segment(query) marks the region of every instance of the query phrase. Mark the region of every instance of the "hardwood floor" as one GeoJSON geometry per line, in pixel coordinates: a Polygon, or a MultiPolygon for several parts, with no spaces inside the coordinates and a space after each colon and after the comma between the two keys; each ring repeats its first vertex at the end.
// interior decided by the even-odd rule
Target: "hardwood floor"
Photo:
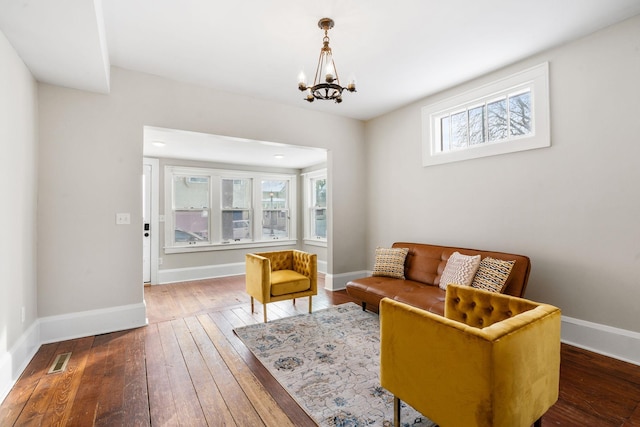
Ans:
{"type": "MultiPolygon", "coordinates": [[[[225,278],[144,288],[149,322],[147,327],[43,345],[0,407],[0,426],[223,426],[311,426],[316,425],[247,349],[233,333],[233,327],[262,321],[262,306],[257,304],[258,313],[250,313],[249,299],[244,291],[244,276],[225,278]],[[46,374],[57,355],[69,351],[73,353],[66,370],[57,374],[46,374]]],[[[640,367],[563,344],[559,401],[543,416],[543,426],[609,426],[640,427],[640,367]]],[[[268,305],[269,320],[306,312],[308,299],[304,298],[295,305],[287,301],[268,305]]],[[[314,301],[314,310],[350,301],[346,293],[320,290],[314,301]]]]}

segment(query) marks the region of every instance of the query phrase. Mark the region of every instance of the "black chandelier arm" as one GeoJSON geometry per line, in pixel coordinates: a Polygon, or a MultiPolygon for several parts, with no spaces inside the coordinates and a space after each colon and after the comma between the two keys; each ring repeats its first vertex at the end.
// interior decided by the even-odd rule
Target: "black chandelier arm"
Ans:
{"type": "Polygon", "coordinates": [[[338,103],[342,102],[342,92],[345,90],[352,92],[356,92],[355,84],[349,84],[348,86],[344,87],[334,83],[321,83],[308,87],[302,84],[298,86],[300,91],[308,91],[310,92],[305,99],[312,103],[314,99],[327,100],[334,100],[338,103]]]}

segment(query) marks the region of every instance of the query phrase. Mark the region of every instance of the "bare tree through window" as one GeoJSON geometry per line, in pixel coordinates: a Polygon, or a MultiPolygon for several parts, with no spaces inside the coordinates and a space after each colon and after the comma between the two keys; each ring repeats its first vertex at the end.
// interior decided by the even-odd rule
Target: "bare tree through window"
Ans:
{"type": "Polygon", "coordinates": [[[488,142],[496,142],[519,136],[532,134],[532,101],[531,90],[527,89],[526,91],[491,99],[483,104],[470,106],[461,111],[452,112],[440,118],[441,130],[440,134],[441,140],[440,148],[442,152],[467,148],[488,142]]]}

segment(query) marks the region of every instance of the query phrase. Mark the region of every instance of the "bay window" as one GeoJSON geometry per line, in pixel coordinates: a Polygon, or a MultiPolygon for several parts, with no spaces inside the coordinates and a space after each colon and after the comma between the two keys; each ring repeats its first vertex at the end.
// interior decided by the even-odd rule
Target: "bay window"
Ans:
{"type": "Polygon", "coordinates": [[[295,240],[295,210],[290,207],[295,206],[296,176],[261,172],[227,170],[173,166],[165,166],[165,252],[170,253],[211,250],[237,245],[247,247],[268,245],[275,240],[282,244],[295,240]]]}

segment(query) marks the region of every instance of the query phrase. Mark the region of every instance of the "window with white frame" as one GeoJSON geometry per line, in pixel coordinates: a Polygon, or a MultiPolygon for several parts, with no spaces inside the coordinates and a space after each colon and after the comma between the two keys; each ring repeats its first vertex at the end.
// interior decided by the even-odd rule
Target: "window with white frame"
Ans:
{"type": "Polygon", "coordinates": [[[177,166],[165,166],[165,250],[169,253],[206,250],[214,250],[225,245],[256,245],[266,241],[295,239],[295,216],[290,208],[295,203],[295,188],[296,176],[245,171],[235,171],[177,166]]]}
{"type": "Polygon", "coordinates": [[[422,109],[423,131],[423,165],[427,166],[550,146],[548,72],[548,62],[478,88],[427,106],[422,109]]]}
{"type": "Polygon", "coordinates": [[[252,240],[252,222],[251,218],[252,206],[252,178],[221,178],[221,216],[222,238],[223,242],[252,240]]]}
{"type": "Polygon", "coordinates": [[[210,240],[210,176],[182,173],[177,173],[171,178],[172,210],[172,223],[170,240],[173,245],[187,245],[208,244],[210,240]]]}
{"type": "Polygon", "coordinates": [[[290,182],[286,179],[270,179],[261,181],[262,209],[262,240],[272,239],[287,239],[289,236],[289,186],[290,182]]]}
{"type": "Polygon", "coordinates": [[[306,213],[305,218],[305,238],[314,241],[326,242],[327,238],[327,175],[326,168],[322,170],[311,172],[304,175],[305,187],[305,209],[306,213]]]}

